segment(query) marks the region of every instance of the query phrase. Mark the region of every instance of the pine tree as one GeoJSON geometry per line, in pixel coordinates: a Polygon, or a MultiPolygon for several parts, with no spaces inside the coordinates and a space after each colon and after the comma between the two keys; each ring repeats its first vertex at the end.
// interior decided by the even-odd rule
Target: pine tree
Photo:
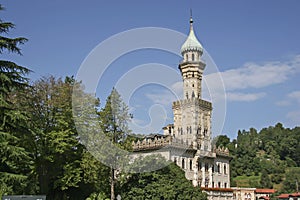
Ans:
{"type": "MultiPolygon", "coordinates": [[[[18,102],[18,98],[14,95],[18,92],[21,92],[28,87],[28,80],[25,76],[30,72],[30,70],[13,62],[5,60],[0,60],[0,194],[15,193],[23,193],[26,187],[24,186],[29,169],[29,157],[27,152],[21,143],[22,139],[27,136],[25,134],[29,132],[26,123],[27,118],[25,113],[21,108],[17,106],[18,102]]],[[[23,44],[28,40],[22,37],[14,38],[9,38],[2,35],[7,34],[9,30],[15,27],[13,23],[0,21],[0,54],[3,54],[5,51],[9,53],[16,53],[21,55],[21,51],[18,45],[23,44]]],[[[4,9],[0,4],[0,10],[4,9]]]]}

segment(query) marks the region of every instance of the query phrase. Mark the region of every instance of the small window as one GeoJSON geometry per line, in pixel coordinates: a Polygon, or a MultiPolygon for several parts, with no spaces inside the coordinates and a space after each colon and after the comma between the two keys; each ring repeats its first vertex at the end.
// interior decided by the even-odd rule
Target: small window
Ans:
{"type": "Polygon", "coordinates": [[[186,160],[182,159],[182,169],[185,169],[185,161],[186,160]]]}
{"type": "Polygon", "coordinates": [[[194,61],[195,57],[193,53],[192,56],[192,61],[194,61]]]}
{"type": "Polygon", "coordinates": [[[221,188],[221,182],[218,182],[218,187],[221,188]]]}
{"type": "Polygon", "coordinates": [[[174,163],[177,164],[177,160],[178,159],[174,158],[174,163]]]}
{"type": "Polygon", "coordinates": [[[224,183],[224,188],[227,188],[227,183],[224,183]]]}
{"type": "Polygon", "coordinates": [[[220,173],[220,164],[218,164],[217,167],[217,172],[220,173]]]}
{"type": "Polygon", "coordinates": [[[205,170],[207,173],[209,166],[208,168],[208,163],[205,163],[205,170]]]}
{"type": "Polygon", "coordinates": [[[192,170],[192,160],[190,160],[190,170],[192,170]]]}
{"type": "Polygon", "coordinates": [[[224,166],[224,174],[227,174],[226,165],[225,163],[224,166]]]}

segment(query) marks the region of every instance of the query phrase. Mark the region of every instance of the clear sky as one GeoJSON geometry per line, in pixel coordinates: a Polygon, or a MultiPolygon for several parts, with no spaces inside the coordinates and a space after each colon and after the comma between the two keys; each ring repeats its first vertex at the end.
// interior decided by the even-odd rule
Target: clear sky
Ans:
{"type": "MultiPolygon", "coordinates": [[[[197,0],[181,1],[168,0],[134,1],[66,0],[27,0],[1,1],[6,10],[1,12],[1,19],[15,23],[17,28],[10,32],[10,36],[24,36],[30,40],[22,47],[23,56],[11,55],[2,55],[5,59],[10,59],[35,71],[29,77],[36,80],[43,76],[52,75],[63,77],[67,75],[76,75],[82,63],[89,54],[98,44],[114,35],[134,28],[153,27],[165,28],[188,34],[190,7],[193,11],[194,29],[198,38],[217,66],[224,81],[226,92],[226,113],[223,129],[214,134],[226,134],[231,137],[235,137],[239,129],[246,129],[253,127],[259,129],[281,122],[287,127],[300,126],[300,27],[300,1],[296,0],[281,1],[277,0],[257,0],[249,1],[231,0],[225,1],[209,0],[201,1],[197,0]]],[[[124,54],[111,64],[97,90],[97,95],[101,100],[103,105],[111,89],[122,76],[135,66],[150,63],[158,63],[169,66],[178,71],[177,67],[180,59],[179,55],[149,49],[124,54]]],[[[150,118],[147,112],[158,109],[156,116],[151,119],[166,123],[172,123],[171,101],[174,99],[163,88],[153,84],[148,84],[138,89],[132,96],[130,106],[133,113],[135,122],[144,125],[149,124],[150,118]]],[[[214,75],[208,73],[211,66],[207,65],[205,73],[208,79],[214,75]]],[[[224,123],[216,117],[213,120],[213,126],[224,123]]],[[[166,76],[162,70],[157,76],[166,76]]]]}

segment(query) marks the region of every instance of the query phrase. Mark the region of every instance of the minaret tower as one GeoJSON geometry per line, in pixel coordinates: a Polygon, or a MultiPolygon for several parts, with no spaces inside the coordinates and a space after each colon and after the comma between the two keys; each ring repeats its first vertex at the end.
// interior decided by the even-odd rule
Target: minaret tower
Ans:
{"type": "Polygon", "coordinates": [[[183,59],[179,66],[183,79],[184,88],[183,89],[184,95],[184,99],[196,98],[200,98],[201,100],[201,84],[203,71],[205,68],[205,64],[202,60],[201,62],[201,57],[203,53],[203,48],[199,41],[197,39],[194,33],[193,26],[193,20],[191,16],[190,19],[190,31],[188,37],[184,43],[181,48],[181,54],[183,58],[183,59]]]}
{"type": "Polygon", "coordinates": [[[193,28],[193,20],[191,15],[190,20],[190,31],[188,36],[181,48],[181,54],[183,59],[179,65],[183,81],[183,91],[184,99],[179,101],[173,102],[174,124],[174,132],[173,134],[175,138],[182,143],[185,144],[194,149],[206,151],[211,151],[211,116],[212,106],[210,102],[203,100],[201,95],[202,85],[202,77],[205,67],[205,63],[201,59],[203,52],[203,48],[202,46],[196,37],[193,28]]]}

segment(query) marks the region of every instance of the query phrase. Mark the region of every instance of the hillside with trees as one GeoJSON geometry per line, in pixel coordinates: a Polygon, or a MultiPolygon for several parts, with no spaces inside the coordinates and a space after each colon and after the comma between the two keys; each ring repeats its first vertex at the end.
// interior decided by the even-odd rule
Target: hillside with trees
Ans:
{"type": "Polygon", "coordinates": [[[228,147],[233,158],[231,162],[231,177],[232,179],[231,186],[247,187],[272,188],[282,192],[296,192],[296,183],[300,178],[300,127],[291,128],[284,128],[281,123],[277,123],[275,126],[271,126],[267,128],[264,128],[258,132],[256,129],[252,128],[247,131],[238,131],[237,137],[231,141],[227,136],[223,135],[219,136],[216,140],[216,145],[228,147]]]}

